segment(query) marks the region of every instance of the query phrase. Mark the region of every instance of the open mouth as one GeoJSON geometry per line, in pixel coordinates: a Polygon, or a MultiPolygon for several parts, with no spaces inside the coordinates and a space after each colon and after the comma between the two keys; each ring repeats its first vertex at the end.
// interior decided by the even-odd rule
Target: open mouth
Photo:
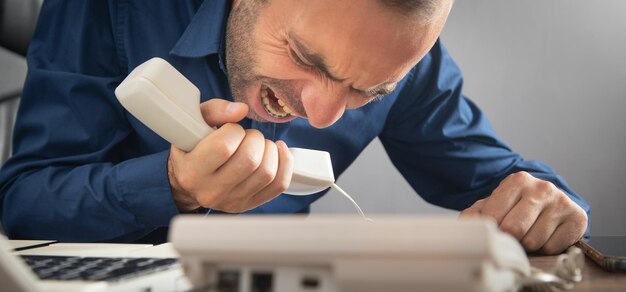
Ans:
{"type": "Polygon", "coordinates": [[[262,103],[266,112],[270,115],[276,118],[282,118],[292,115],[293,110],[287,106],[283,100],[276,96],[274,92],[268,87],[262,84],[260,91],[261,95],[262,103]]]}

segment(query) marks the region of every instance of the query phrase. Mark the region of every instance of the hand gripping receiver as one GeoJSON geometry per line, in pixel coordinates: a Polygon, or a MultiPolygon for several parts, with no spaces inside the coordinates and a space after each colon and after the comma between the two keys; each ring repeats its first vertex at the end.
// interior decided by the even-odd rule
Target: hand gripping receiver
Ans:
{"type": "MultiPolygon", "coordinates": [[[[170,64],[161,58],[152,58],[134,69],[115,90],[115,94],[120,102],[132,115],[157,134],[180,149],[188,152],[192,150],[200,140],[215,130],[207,125],[202,116],[199,105],[200,101],[200,90],[170,64]]],[[[299,148],[289,148],[294,157],[294,168],[291,182],[285,193],[293,195],[306,195],[316,193],[329,187],[335,182],[329,152],[299,148]]]]}

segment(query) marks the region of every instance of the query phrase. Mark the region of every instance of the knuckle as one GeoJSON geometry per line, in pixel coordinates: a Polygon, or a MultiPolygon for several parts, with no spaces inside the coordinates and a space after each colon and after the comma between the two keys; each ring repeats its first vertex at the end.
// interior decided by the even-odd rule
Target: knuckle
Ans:
{"type": "Polygon", "coordinates": [[[509,176],[508,178],[513,181],[520,181],[524,176],[524,172],[522,171],[518,172],[516,172],[510,175],[509,176]]]}
{"type": "Polygon", "coordinates": [[[246,154],[244,158],[238,160],[236,164],[237,172],[242,173],[247,173],[245,174],[252,172],[255,168],[255,163],[251,156],[246,154]]]}
{"type": "Polygon", "coordinates": [[[255,169],[259,167],[262,163],[264,158],[263,153],[264,155],[264,151],[263,148],[254,148],[248,155],[248,159],[255,165],[255,169]]]}
{"type": "Polygon", "coordinates": [[[259,131],[258,136],[260,137],[256,137],[255,138],[256,134],[250,135],[246,137],[246,141],[244,145],[237,152],[237,165],[238,169],[247,173],[250,173],[256,170],[262,164],[263,160],[263,148],[255,147],[259,145],[254,142],[263,141],[263,138],[259,131]]]}
{"type": "Polygon", "coordinates": [[[573,216],[580,216],[586,219],[586,212],[578,205],[571,199],[566,195],[563,193],[561,193],[557,200],[557,204],[559,205],[561,209],[569,211],[569,213],[573,216]]]}
{"type": "Polygon", "coordinates": [[[280,194],[284,192],[288,189],[290,182],[285,179],[281,179],[279,180],[275,180],[271,185],[271,190],[273,193],[280,194]]]}
{"type": "Polygon", "coordinates": [[[531,186],[526,187],[525,190],[523,200],[529,205],[533,207],[537,207],[546,204],[550,203],[555,201],[556,197],[553,195],[557,194],[554,192],[555,188],[553,184],[549,182],[541,180],[539,180],[531,186]]]}
{"type": "Polygon", "coordinates": [[[550,182],[544,180],[540,180],[535,183],[535,188],[537,191],[537,193],[539,193],[543,195],[547,195],[552,193],[554,190],[555,186],[550,182]]]}
{"type": "Polygon", "coordinates": [[[277,147],[279,154],[279,159],[281,164],[288,164],[293,165],[294,158],[292,152],[287,149],[288,150],[280,149],[283,147],[277,147]]]}
{"type": "Polygon", "coordinates": [[[529,252],[533,252],[538,251],[541,247],[541,243],[537,240],[533,238],[530,238],[526,237],[522,239],[521,243],[524,248],[529,252]]]}
{"type": "Polygon", "coordinates": [[[219,139],[212,144],[212,148],[211,151],[218,157],[229,157],[233,155],[233,154],[236,150],[238,146],[228,142],[227,140],[223,139],[219,139]]]}
{"type": "Polygon", "coordinates": [[[514,184],[519,185],[520,185],[526,182],[530,179],[534,179],[531,174],[525,171],[520,171],[510,175],[509,177],[514,184]]]}
{"type": "Polygon", "coordinates": [[[238,161],[237,166],[238,170],[242,172],[243,173],[251,173],[258,169],[260,165],[262,160],[256,155],[253,153],[250,152],[243,154],[243,158],[238,161]]]}
{"type": "Polygon", "coordinates": [[[268,167],[261,167],[257,169],[257,175],[259,182],[263,183],[264,184],[268,184],[274,180],[276,176],[276,174],[274,170],[268,167]]]}
{"type": "Polygon", "coordinates": [[[251,137],[257,139],[264,139],[264,137],[262,133],[259,130],[255,129],[247,129],[246,128],[245,133],[247,137],[251,137]]]}
{"type": "Polygon", "coordinates": [[[525,232],[524,231],[521,225],[514,222],[512,223],[509,221],[505,221],[500,224],[500,229],[505,232],[508,233],[514,237],[519,240],[523,238],[525,232]]]}
{"type": "Polygon", "coordinates": [[[586,212],[581,208],[577,205],[575,205],[571,215],[570,214],[570,218],[568,218],[575,226],[579,226],[583,232],[586,230],[588,222],[588,216],[586,212]]]}
{"type": "Polygon", "coordinates": [[[233,123],[227,123],[222,126],[222,127],[218,129],[220,130],[226,135],[232,139],[238,140],[242,140],[246,135],[246,131],[241,125],[233,123]]]}
{"type": "Polygon", "coordinates": [[[234,123],[226,123],[220,127],[221,130],[235,133],[236,134],[245,135],[245,131],[243,127],[241,125],[234,123]]]}
{"type": "Polygon", "coordinates": [[[545,205],[548,203],[547,200],[549,197],[549,195],[545,193],[540,191],[533,190],[525,193],[524,194],[522,200],[530,207],[540,207],[545,205]]]}
{"type": "Polygon", "coordinates": [[[532,240],[522,240],[522,245],[527,252],[534,252],[538,251],[541,247],[542,246],[538,246],[537,242],[532,240]]]}
{"type": "Polygon", "coordinates": [[[576,214],[579,210],[582,211],[570,198],[565,195],[562,195],[555,199],[556,203],[562,211],[569,211],[568,213],[572,214],[576,214]]]}
{"type": "Polygon", "coordinates": [[[532,192],[523,198],[525,204],[526,203],[527,204],[529,208],[536,208],[543,205],[544,195],[541,194],[536,192],[532,192]]]}
{"type": "Polygon", "coordinates": [[[279,158],[278,148],[276,144],[272,141],[267,139],[264,139],[264,154],[271,159],[275,159],[277,162],[279,158]]]}
{"type": "Polygon", "coordinates": [[[576,206],[576,210],[574,214],[574,218],[575,218],[577,224],[582,225],[582,224],[586,225],[588,221],[588,216],[586,212],[581,208],[578,206],[576,206]]]}

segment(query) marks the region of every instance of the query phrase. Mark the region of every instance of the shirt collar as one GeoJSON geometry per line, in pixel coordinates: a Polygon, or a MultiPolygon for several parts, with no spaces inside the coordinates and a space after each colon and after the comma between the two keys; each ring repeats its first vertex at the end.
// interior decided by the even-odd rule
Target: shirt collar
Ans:
{"type": "Polygon", "coordinates": [[[170,52],[170,54],[182,57],[192,57],[190,58],[203,57],[215,53],[219,54],[221,59],[224,55],[224,47],[226,26],[231,4],[231,0],[208,0],[203,2],[189,24],[184,32],[170,52]]]}

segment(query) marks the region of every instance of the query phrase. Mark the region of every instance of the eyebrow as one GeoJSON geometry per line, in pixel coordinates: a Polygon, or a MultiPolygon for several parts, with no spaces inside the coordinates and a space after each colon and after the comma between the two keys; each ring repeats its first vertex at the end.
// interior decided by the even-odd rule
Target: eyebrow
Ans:
{"type": "Polygon", "coordinates": [[[302,56],[307,61],[311,63],[313,67],[314,67],[325,75],[330,79],[334,81],[342,82],[344,79],[339,78],[335,76],[328,70],[328,66],[326,65],[324,57],[318,54],[312,52],[294,35],[290,34],[291,39],[293,44],[297,49],[302,56]]]}
{"type": "MultiPolygon", "coordinates": [[[[324,57],[316,53],[312,53],[310,49],[299,40],[297,36],[291,33],[289,35],[291,42],[296,48],[302,56],[308,62],[316,69],[322,73],[328,78],[334,81],[341,82],[345,80],[335,76],[329,71],[325,61],[324,57]]],[[[380,84],[368,89],[359,89],[351,87],[365,97],[375,95],[377,94],[384,95],[388,94],[392,92],[395,86],[389,86],[394,83],[387,83],[389,82],[380,84]]]]}

